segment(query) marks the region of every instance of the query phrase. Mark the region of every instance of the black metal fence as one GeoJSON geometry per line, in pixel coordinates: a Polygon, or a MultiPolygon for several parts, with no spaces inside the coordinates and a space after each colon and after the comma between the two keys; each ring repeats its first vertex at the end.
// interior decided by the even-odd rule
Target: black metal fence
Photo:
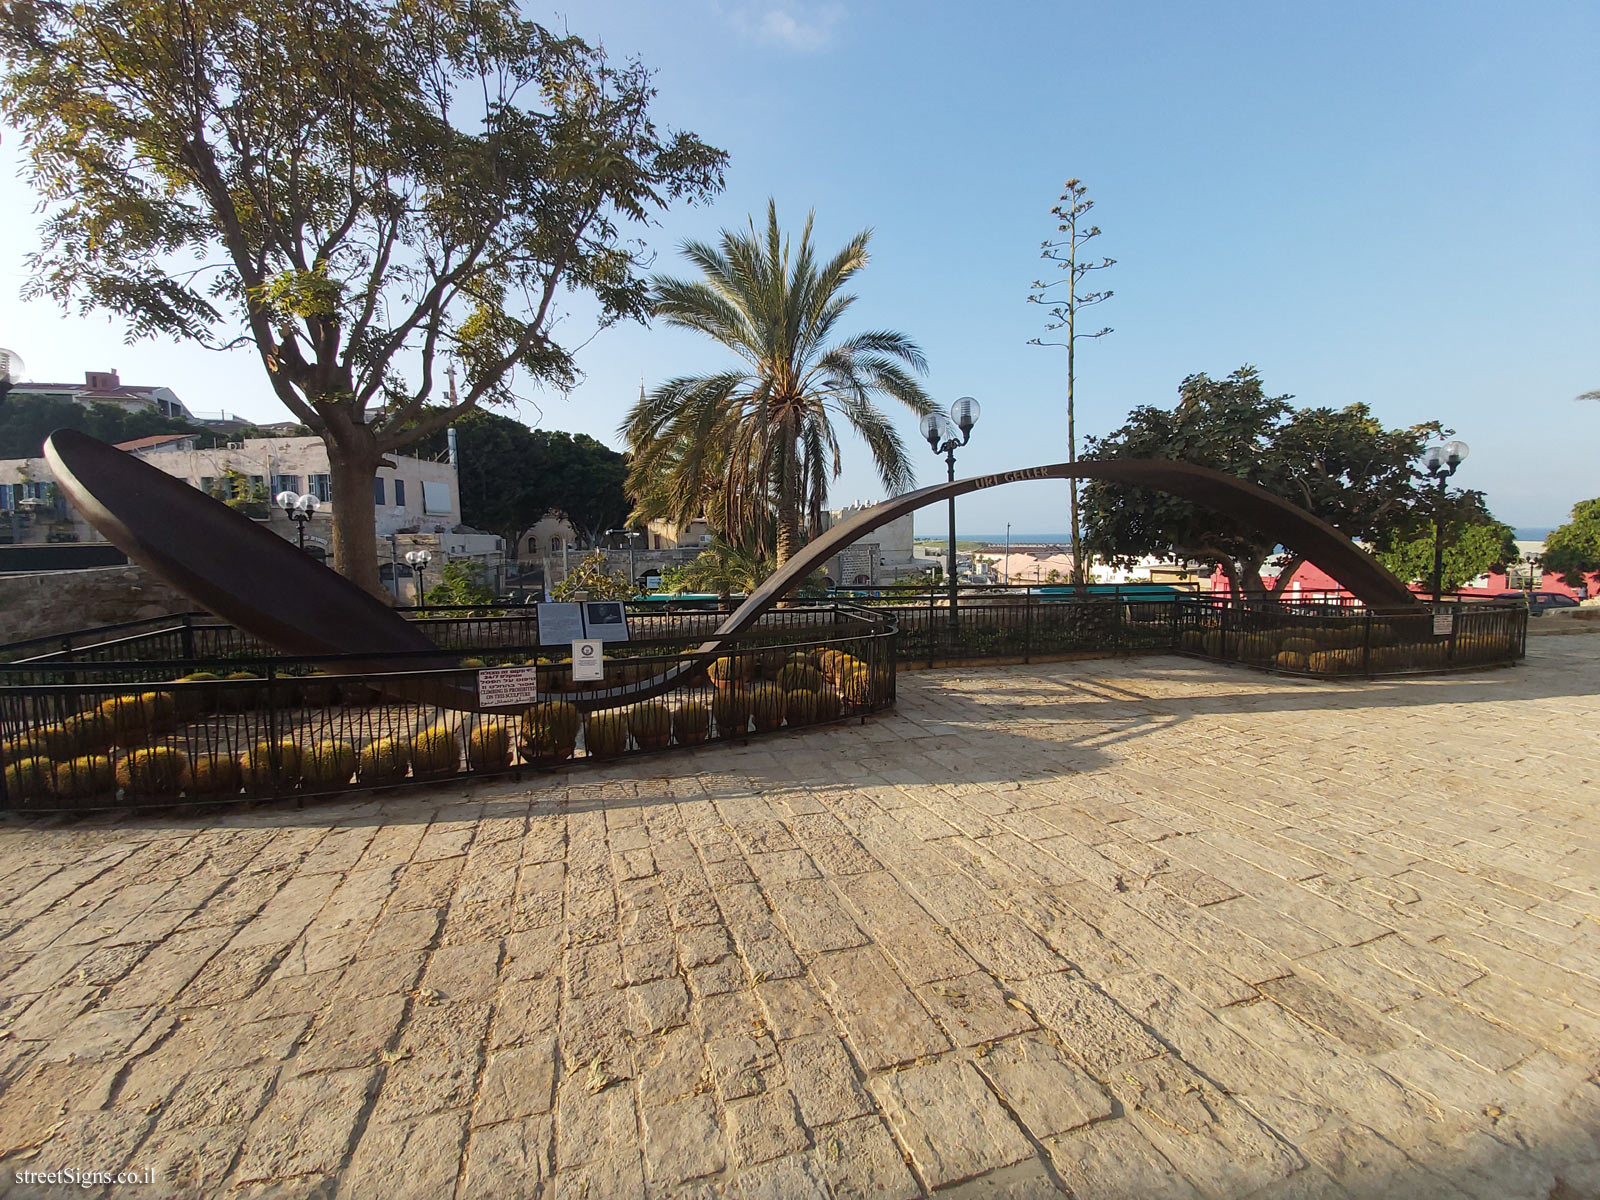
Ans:
{"type": "Polygon", "coordinates": [[[252,651],[242,634],[232,640],[206,619],[86,641],[74,649],[0,664],[0,807],[23,811],[56,811],[308,797],[472,775],[510,773],[721,741],[859,717],[895,703],[895,630],[893,621],[864,610],[828,605],[784,610],[755,632],[726,640],[717,659],[695,666],[700,623],[667,624],[608,655],[601,681],[575,681],[568,656],[534,644],[514,644],[490,616],[448,626],[449,649],[392,656],[397,669],[379,673],[353,670],[354,656],[291,658],[252,651]],[[436,702],[441,691],[475,689],[481,668],[531,666],[537,694],[490,712],[470,712],[436,702]],[[599,707],[603,690],[659,678],[681,669],[664,694],[626,705],[599,707]],[[175,638],[193,653],[160,658],[175,638]]]}

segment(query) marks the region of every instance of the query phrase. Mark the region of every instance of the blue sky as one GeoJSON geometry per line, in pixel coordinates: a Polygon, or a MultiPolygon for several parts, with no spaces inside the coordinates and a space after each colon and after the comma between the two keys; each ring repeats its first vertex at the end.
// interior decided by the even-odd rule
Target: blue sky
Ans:
{"type": "MultiPolygon", "coordinates": [[[[657,68],[662,122],[691,129],[731,153],[727,190],[710,208],[675,210],[645,234],[663,269],[679,271],[676,243],[743,221],[774,196],[787,223],[815,208],[819,243],[830,250],[861,226],[874,227],[873,264],[858,277],[856,326],[900,328],[928,351],[930,391],[943,402],[971,393],[985,414],[958,465],[968,475],[1065,458],[1064,352],[1027,347],[1044,313],[1024,302],[1063,180],[1076,175],[1090,185],[1114,298],[1088,317],[1116,332],[1078,354],[1079,430],[1107,432],[1137,403],[1170,403],[1183,376],[1256,364],[1270,389],[1312,406],[1366,401],[1390,424],[1441,418],[1474,448],[1456,482],[1485,490],[1497,515],[1519,527],[1558,524],[1575,501],[1600,494],[1600,403],[1575,403],[1576,393],[1600,386],[1600,107],[1600,7],[1590,3],[1402,5],[770,3],[763,0],[599,0],[565,13],[525,10],[657,68]]],[[[36,222],[8,131],[0,160],[0,343],[21,351],[35,378],[78,378],[84,368],[118,367],[125,381],[168,383],[194,408],[282,419],[251,357],[147,343],[124,346],[120,329],[16,298],[36,222]]],[[[550,427],[586,431],[620,446],[615,431],[643,382],[727,364],[718,349],[686,333],[633,327],[604,331],[580,355],[586,379],[571,395],[533,394],[521,414],[550,427]]],[[[1048,532],[1065,529],[1065,484],[1044,481],[965,499],[959,521],[966,531],[1048,532]]],[[[882,496],[863,448],[851,445],[834,503],[882,496]]],[[[943,475],[906,414],[901,424],[924,483],[943,475]]],[[[581,300],[565,328],[586,337],[581,300]]],[[[919,527],[937,532],[943,514],[927,512],[919,527]]]]}

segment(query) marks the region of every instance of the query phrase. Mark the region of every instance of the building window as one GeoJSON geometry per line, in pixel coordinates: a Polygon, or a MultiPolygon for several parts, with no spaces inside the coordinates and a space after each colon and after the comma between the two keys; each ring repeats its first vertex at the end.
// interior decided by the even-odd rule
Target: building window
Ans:
{"type": "Polygon", "coordinates": [[[266,482],[266,476],[248,475],[249,495],[265,494],[266,482]]]}
{"type": "Polygon", "coordinates": [[[272,489],[271,494],[274,496],[285,491],[293,492],[297,494],[301,493],[301,477],[296,474],[291,475],[273,475],[272,480],[272,489]]]}
{"type": "Polygon", "coordinates": [[[200,490],[207,495],[212,495],[216,482],[216,478],[211,476],[200,476],[198,485],[200,490]]]}
{"type": "Polygon", "coordinates": [[[536,537],[530,537],[528,540],[528,544],[527,548],[529,553],[532,554],[537,552],[537,541],[536,537]]]}
{"type": "Polygon", "coordinates": [[[559,553],[562,548],[562,541],[560,537],[552,537],[551,542],[551,551],[554,553],[559,553]]]}
{"type": "Polygon", "coordinates": [[[0,485],[0,510],[9,510],[13,507],[12,490],[12,485],[8,484],[0,485]]]}
{"type": "Polygon", "coordinates": [[[331,476],[327,474],[314,474],[309,476],[308,482],[309,492],[322,503],[329,503],[331,499],[331,476]]]}
{"type": "Polygon", "coordinates": [[[438,481],[424,481],[422,485],[423,495],[423,510],[425,514],[448,515],[451,511],[449,488],[446,482],[438,481]]]}
{"type": "Polygon", "coordinates": [[[404,507],[406,502],[405,495],[405,482],[399,478],[394,481],[394,505],[397,507],[404,507]]]}
{"type": "Polygon", "coordinates": [[[385,493],[385,480],[379,476],[374,479],[374,502],[375,506],[383,506],[386,504],[385,493]]]}

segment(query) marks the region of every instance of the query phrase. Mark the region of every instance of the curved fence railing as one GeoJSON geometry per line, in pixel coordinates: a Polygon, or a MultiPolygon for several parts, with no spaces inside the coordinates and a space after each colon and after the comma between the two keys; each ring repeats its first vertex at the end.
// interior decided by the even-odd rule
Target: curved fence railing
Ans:
{"type": "Polygon", "coordinates": [[[0,664],[0,806],[16,811],[56,811],[297,798],[619,758],[861,717],[895,703],[896,628],[889,617],[841,604],[782,610],[755,631],[726,639],[716,660],[695,668],[703,633],[697,621],[661,622],[607,657],[600,680],[575,680],[569,654],[514,640],[488,616],[452,627],[449,648],[394,656],[396,669],[378,673],[351,670],[352,655],[288,658],[230,638],[205,621],[85,643],[74,650],[0,664]],[[444,690],[473,690],[509,667],[522,694],[481,713],[440,706],[429,699],[444,690]],[[681,670],[682,675],[665,694],[638,703],[605,707],[606,691],[681,670]],[[175,633],[187,635],[193,654],[159,658],[175,633]]]}

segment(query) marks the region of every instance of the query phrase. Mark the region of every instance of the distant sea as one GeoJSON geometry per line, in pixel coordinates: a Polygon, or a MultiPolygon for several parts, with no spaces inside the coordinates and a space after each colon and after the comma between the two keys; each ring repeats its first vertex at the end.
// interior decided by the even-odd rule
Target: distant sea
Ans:
{"type": "MultiPolygon", "coordinates": [[[[1011,544],[1067,544],[1072,540],[1069,532],[1020,532],[1013,529],[1010,535],[1011,544]]],[[[1006,533],[958,531],[958,540],[1002,544],[1006,541],[1006,533]]],[[[1522,541],[1544,541],[1554,527],[1517,527],[1515,531],[1515,539],[1522,541]]],[[[942,540],[942,533],[918,531],[917,537],[923,539],[937,538],[942,540]]]]}

